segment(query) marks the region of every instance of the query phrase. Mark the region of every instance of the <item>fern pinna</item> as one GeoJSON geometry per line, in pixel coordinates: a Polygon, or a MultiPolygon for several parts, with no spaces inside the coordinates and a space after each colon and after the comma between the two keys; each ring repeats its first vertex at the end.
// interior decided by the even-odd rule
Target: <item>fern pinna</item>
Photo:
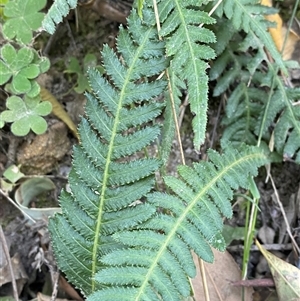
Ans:
{"type": "Polygon", "coordinates": [[[208,95],[208,78],[206,72],[208,65],[206,61],[215,57],[214,51],[207,43],[215,43],[215,36],[213,32],[202,26],[215,23],[215,19],[209,16],[208,13],[200,9],[202,5],[208,2],[205,0],[200,1],[188,0],[183,1],[179,0],[160,0],[158,4],[159,17],[162,24],[159,34],[166,40],[166,55],[171,58],[170,75],[174,77],[170,82],[174,81],[173,90],[175,100],[181,95],[180,90],[175,88],[176,85],[182,88],[182,83],[186,84],[191,110],[195,115],[193,119],[192,124],[194,135],[194,146],[198,150],[205,139],[207,119],[208,95]]]}
{"type": "MultiPolygon", "coordinates": [[[[277,10],[267,6],[260,5],[260,1],[254,0],[223,0],[218,7],[216,13],[220,18],[224,14],[231,22],[232,26],[237,30],[242,30],[246,33],[254,34],[265,46],[269,52],[280,68],[282,70],[286,73],[287,71],[280,54],[275,45],[267,29],[274,25],[265,19],[265,15],[274,14],[277,10]]],[[[215,4],[218,0],[214,0],[215,4]]]]}
{"type": "Polygon", "coordinates": [[[63,19],[63,17],[65,17],[69,14],[70,10],[76,8],[78,0],[55,0],[45,17],[42,24],[44,31],[45,29],[48,33],[52,34],[55,32],[55,28],[63,19]]]}
{"type": "MultiPolygon", "coordinates": [[[[296,105],[300,95],[300,89],[289,87],[279,71],[279,64],[271,62],[264,48],[266,46],[265,41],[261,40],[252,32],[242,39],[239,33],[235,33],[234,38],[224,47],[220,51],[222,52],[215,61],[210,71],[210,79],[217,80],[214,90],[214,96],[218,96],[222,93],[231,89],[232,92],[228,98],[225,110],[226,114],[222,121],[225,128],[221,141],[225,146],[229,141],[236,144],[245,143],[252,145],[259,143],[262,139],[269,141],[273,132],[275,150],[285,159],[294,159],[298,164],[300,160],[300,113],[299,106],[296,105]]],[[[283,65],[287,67],[299,68],[299,66],[291,62],[283,62],[283,65]]],[[[225,40],[220,44],[226,44],[227,38],[228,37],[216,34],[219,41],[225,40]]],[[[230,28],[227,21],[224,27],[230,28]]]]}
{"type": "Polygon", "coordinates": [[[233,196],[233,189],[240,187],[248,188],[249,177],[257,174],[257,167],[267,162],[266,156],[261,149],[254,147],[243,147],[239,151],[229,147],[222,156],[213,150],[208,151],[210,162],[195,163],[193,167],[181,166],[177,169],[181,178],[165,177],[165,184],[172,190],[173,194],[155,192],[147,195],[147,205],[159,209],[158,213],[150,219],[137,226],[135,230],[125,230],[112,235],[114,240],[127,246],[122,249],[117,249],[104,256],[101,260],[107,267],[97,273],[96,280],[107,286],[91,295],[87,300],[92,301],[101,300],[105,301],[114,300],[122,300],[126,301],[137,300],[181,300],[191,294],[189,278],[195,276],[195,268],[190,250],[194,250],[199,257],[209,262],[213,262],[213,254],[210,248],[212,246],[220,250],[225,250],[225,244],[221,234],[222,224],[222,216],[231,217],[231,206],[229,201],[233,196]]]}
{"type": "Polygon", "coordinates": [[[96,70],[89,70],[89,79],[93,94],[87,94],[86,117],[82,119],[79,130],[81,144],[75,147],[73,153],[73,167],[69,176],[70,192],[63,192],[60,198],[62,210],[62,215],[56,215],[49,223],[49,228],[52,235],[53,247],[60,267],[71,281],[87,295],[99,288],[95,282],[95,273],[100,270],[102,264],[99,259],[110,250],[117,248],[117,244],[110,238],[111,234],[125,228],[130,228],[151,216],[156,209],[148,205],[134,207],[128,206],[150,191],[154,183],[153,175],[159,166],[159,160],[152,158],[132,160],[129,156],[144,148],[156,139],[160,131],[159,125],[145,125],[160,114],[164,104],[154,100],[166,88],[166,83],[163,79],[155,80],[155,76],[167,67],[167,61],[164,57],[164,43],[158,40],[154,19],[152,12],[147,9],[144,13],[143,24],[134,12],[128,20],[128,31],[121,28],[118,39],[118,52],[120,59],[109,46],[105,46],[102,53],[104,66],[108,79],[103,78],[96,70]]]}

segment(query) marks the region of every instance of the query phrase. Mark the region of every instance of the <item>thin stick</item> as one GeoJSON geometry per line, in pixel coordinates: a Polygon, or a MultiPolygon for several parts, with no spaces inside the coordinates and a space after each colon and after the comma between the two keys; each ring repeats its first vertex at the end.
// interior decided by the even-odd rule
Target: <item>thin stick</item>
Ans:
{"type": "Polygon", "coordinates": [[[18,204],[11,199],[0,187],[0,193],[14,206],[19,210],[21,211],[24,216],[25,216],[33,222],[36,223],[36,221],[29,215],[24,211],[23,210],[19,205],[18,207],[18,204]]]}
{"type": "Polygon", "coordinates": [[[173,95],[172,88],[170,81],[169,73],[167,69],[166,71],[166,73],[168,84],[168,88],[170,96],[172,111],[177,135],[179,147],[182,163],[184,166],[185,164],[185,160],[184,156],[183,147],[182,145],[180,131],[177,117],[176,112],[174,97],[173,95]]]}
{"type": "Polygon", "coordinates": [[[186,96],[183,103],[180,108],[179,118],[178,123],[180,128],[181,127],[183,120],[183,116],[184,118],[186,108],[189,103],[188,96],[187,94],[186,96]]]}
{"type": "Polygon", "coordinates": [[[13,270],[11,260],[8,249],[7,244],[3,230],[1,224],[0,227],[0,240],[2,243],[3,248],[8,264],[11,276],[11,279],[13,290],[14,299],[17,301],[19,300],[18,296],[18,292],[13,270]]]}
{"type": "Polygon", "coordinates": [[[215,290],[216,295],[217,294],[220,301],[224,301],[219,290],[219,289],[216,284],[214,280],[207,269],[206,265],[205,267],[205,262],[204,264],[205,270],[215,290]]]}
{"type": "MultiPolygon", "coordinates": [[[[181,139],[180,131],[175,107],[175,103],[173,94],[172,87],[170,82],[170,78],[169,73],[167,68],[166,73],[166,75],[168,83],[168,89],[170,97],[172,110],[173,117],[175,125],[176,132],[178,140],[180,154],[181,156],[182,164],[185,165],[185,161],[183,149],[181,139]]],[[[158,33],[161,30],[159,16],[158,9],[157,5],[156,0],[153,0],[154,10],[157,28],[158,33]]],[[[162,40],[161,36],[159,34],[159,39],[162,40]]]]}
{"type": "Polygon", "coordinates": [[[290,237],[293,244],[298,253],[298,255],[300,254],[300,250],[297,243],[294,238],[291,232],[290,226],[286,216],[285,211],[281,202],[280,199],[277,189],[273,180],[272,176],[270,174],[270,178],[272,185],[272,186],[274,190],[275,196],[281,210],[285,223],[287,228],[287,232],[290,237]]]}
{"type": "Polygon", "coordinates": [[[209,291],[206,278],[206,273],[204,265],[203,260],[198,257],[198,260],[201,274],[203,289],[204,289],[205,299],[206,301],[210,301],[209,291]]]}
{"type": "Polygon", "coordinates": [[[220,102],[218,108],[216,119],[216,123],[215,121],[214,125],[210,141],[210,146],[208,147],[212,148],[214,143],[215,135],[216,137],[217,128],[219,124],[220,114],[221,112],[222,102],[220,102]]]}
{"type": "MultiPolygon", "coordinates": [[[[290,243],[286,244],[264,244],[264,248],[267,250],[272,251],[278,250],[276,251],[285,251],[292,250],[292,244],[290,243]]],[[[236,246],[231,246],[227,247],[227,250],[231,252],[236,252],[242,250],[244,250],[245,247],[242,245],[234,245],[236,246]]],[[[252,245],[250,248],[250,251],[260,251],[256,245],[252,245]]]]}
{"type": "MultiPolygon", "coordinates": [[[[214,6],[208,14],[210,17],[212,15],[217,8],[221,3],[223,0],[219,0],[214,6]]],[[[203,27],[204,23],[203,23],[199,25],[199,28],[203,27]]]]}

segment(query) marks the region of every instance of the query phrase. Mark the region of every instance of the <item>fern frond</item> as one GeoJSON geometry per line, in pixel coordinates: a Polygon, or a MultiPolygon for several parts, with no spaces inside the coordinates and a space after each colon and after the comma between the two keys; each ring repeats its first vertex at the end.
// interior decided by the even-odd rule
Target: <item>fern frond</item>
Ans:
{"type": "Polygon", "coordinates": [[[191,110],[195,115],[193,119],[192,124],[194,135],[194,145],[197,150],[205,139],[205,133],[207,120],[208,78],[205,72],[209,65],[206,61],[215,57],[214,50],[207,44],[215,42],[215,37],[212,31],[199,25],[213,24],[216,21],[205,12],[200,10],[201,1],[196,2],[192,0],[181,1],[179,0],[163,0],[158,4],[158,8],[162,25],[161,31],[159,33],[166,41],[166,46],[167,56],[172,58],[171,67],[178,78],[182,81],[186,81],[191,110]]]}
{"type": "Polygon", "coordinates": [[[263,105],[263,100],[268,97],[265,91],[258,88],[248,87],[242,82],[234,89],[227,101],[227,104],[225,109],[226,115],[221,122],[225,127],[221,140],[221,145],[227,145],[230,141],[233,145],[237,145],[241,143],[245,143],[249,145],[256,145],[258,137],[255,134],[255,130],[257,126],[257,118],[261,113],[263,105]]]}
{"type": "Polygon", "coordinates": [[[42,23],[42,28],[50,34],[53,34],[55,31],[56,25],[62,22],[63,17],[67,16],[71,9],[73,9],[77,7],[77,0],[54,0],[54,2],[51,7],[48,11],[42,23]]]}
{"type": "Polygon", "coordinates": [[[218,7],[216,13],[220,18],[224,13],[231,22],[236,30],[243,30],[247,33],[251,33],[255,34],[258,38],[265,46],[282,71],[287,74],[287,70],[284,64],[283,60],[274,43],[268,31],[267,32],[268,27],[275,26],[264,18],[264,16],[269,14],[273,14],[277,11],[272,8],[264,6],[260,4],[258,0],[224,0],[218,7]]]}
{"type": "Polygon", "coordinates": [[[264,105],[259,116],[256,128],[256,134],[260,136],[265,135],[269,130],[269,128],[272,124],[274,128],[274,143],[276,151],[282,156],[283,160],[295,159],[296,163],[300,163],[300,111],[298,103],[296,104],[300,97],[300,88],[290,88],[285,86],[283,80],[276,73],[274,76],[273,72],[269,72],[273,74],[272,80],[269,82],[268,86],[270,86],[269,97],[265,99],[264,105]]]}
{"type": "Polygon", "coordinates": [[[230,42],[227,46],[223,53],[217,59],[210,72],[212,79],[219,79],[214,90],[214,96],[217,96],[233,87],[231,94],[227,101],[225,118],[222,120],[222,124],[226,126],[220,143],[225,146],[229,142],[236,144],[242,143],[255,144],[263,138],[269,140],[271,135],[270,129],[274,128],[274,142],[276,150],[280,154],[286,159],[295,157],[296,162],[299,162],[300,156],[300,142],[299,113],[298,106],[293,104],[300,98],[300,90],[286,87],[278,71],[279,69],[276,63],[271,63],[264,51],[264,45],[253,33],[249,33],[241,43],[230,42]],[[267,65],[267,73],[262,66],[267,65]]]}
{"type": "Polygon", "coordinates": [[[60,268],[64,271],[70,281],[75,285],[87,296],[100,287],[95,281],[94,276],[101,269],[102,264],[99,259],[110,250],[119,248],[119,244],[112,240],[111,235],[115,232],[126,229],[130,229],[148,218],[155,213],[155,208],[149,205],[129,206],[140,199],[152,189],[154,182],[154,172],[160,167],[160,162],[156,158],[140,159],[133,159],[135,154],[146,147],[156,139],[160,132],[159,125],[149,125],[148,123],[161,114],[164,104],[155,100],[166,88],[166,83],[163,79],[155,80],[156,76],[168,67],[168,62],[164,56],[164,43],[158,40],[154,19],[151,10],[144,8],[143,23],[134,11],[128,21],[128,31],[121,28],[118,43],[118,54],[105,46],[102,53],[104,65],[107,75],[105,79],[97,70],[89,70],[88,74],[89,80],[93,93],[87,94],[86,117],[82,119],[79,130],[81,144],[75,147],[73,153],[73,167],[69,177],[70,192],[63,192],[60,198],[62,213],[50,220],[49,227],[52,237],[53,248],[60,268]]]}
{"type": "Polygon", "coordinates": [[[248,176],[256,175],[258,167],[269,161],[261,149],[254,147],[244,147],[238,150],[230,147],[221,155],[215,151],[209,150],[210,162],[195,163],[193,167],[180,166],[178,172],[181,178],[165,177],[165,183],[173,191],[172,195],[158,192],[150,193],[147,197],[149,205],[160,209],[156,215],[147,221],[137,226],[135,230],[118,232],[112,235],[116,242],[124,244],[127,248],[119,249],[103,256],[102,261],[107,267],[97,273],[95,277],[105,287],[94,293],[87,299],[90,301],[107,300],[182,300],[181,297],[190,295],[189,277],[194,277],[196,272],[190,249],[194,250],[199,257],[209,262],[213,262],[213,255],[210,245],[220,250],[225,250],[225,244],[221,234],[222,224],[222,216],[231,217],[231,211],[230,200],[233,196],[233,189],[248,187],[248,176]]]}

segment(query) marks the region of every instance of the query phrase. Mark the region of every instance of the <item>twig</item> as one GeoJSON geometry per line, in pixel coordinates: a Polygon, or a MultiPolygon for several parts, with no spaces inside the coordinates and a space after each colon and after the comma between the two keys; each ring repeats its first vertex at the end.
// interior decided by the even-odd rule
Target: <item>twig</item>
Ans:
{"type": "Polygon", "coordinates": [[[19,210],[23,213],[22,214],[32,221],[34,223],[36,223],[36,221],[29,215],[15,202],[0,188],[0,194],[1,194],[14,206],[19,210]]]}
{"type": "MultiPolygon", "coordinates": [[[[292,244],[290,243],[286,244],[265,244],[263,245],[266,250],[273,251],[285,251],[292,250],[292,244]]],[[[244,246],[242,245],[234,245],[236,246],[231,246],[227,247],[227,250],[231,252],[236,252],[244,249],[244,246]]],[[[252,245],[250,248],[250,251],[259,251],[258,247],[256,245],[252,245]]]]}
{"type": "Polygon", "coordinates": [[[294,247],[297,251],[299,256],[300,253],[300,250],[297,243],[294,238],[291,232],[290,226],[285,213],[282,203],[281,203],[279,195],[273,179],[272,176],[273,175],[270,175],[270,179],[272,184],[272,186],[274,190],[275,197],[277,201],[284,219],[287,228],[287,232],[290,237],[294,247]]]}
{"type": "MultiPolygon", "coordinates": [[[[175,126],[177,136],[178,140],[180,154],[181,156],[182,164],[185,165],[185,161],[183,149],[182,145],[181,138],[178,121],[176,112],[175,105],[174,97],[171,84],[170,83],[170,78],[169,73],[167,68],[166,70],[166,74],[168,85],[168,89],[170,97],[172,110],[175,126]]],[[[154,10],[157,28],[158,33],[159,32],[161,28],[160,25],[159,15],[156,0],[153,0],[154,10]]],[[[160,41],[161,40],[161,36],[159,36],[160,41]]]]}
{"type": "Polygon", "coordinates": [[[206,274],[206,273],[203,260],[199,258],[198,257],[198,261],[200,269],[202,281],[204,293],[205,295],[205,299],[206,301],[210,301],[209,290],[207,285],[206,274]]]}
{"type": "Polygon", "coordinates": [[[211,275],[207,269],[207,268],[204,264],[205,270],[206,272],[213,286],[214,286],[215,292],[217,295],[220,301],[224,301],[219,290],[221,289],[219,288],[218,287],[215,282],[211,275]]]}
{"type": "Polygon", "coordinates": [[[53,286],[52,294],[51,297],[50,301],[55,301],[57,296],[58,291],[58,287],[59,275],[60,277],[59,272],[53,272],[51,276],[52,276],[53,286]]]}
{"type": "Polygon", "coordinates": [[[19,300],[18,296],[18,292],[13,270],[11,260],[8,249],[7,244],[2,227],[0,224],[0,240],[2,244],[3,248],[8,264],[11,275],[11,279],[13,290],[14,299],[17,301],[19,300]]]}
{"type": "Polygon", "coordinates": [[[231,285],[235,286],[250,287],[274,287],[275,285],[274,280],[272,279],[253,279],[249,280],[244,280],[232,282],[231,285]]]}
{"type": "MultiPolygon", "coordinates": [[[[212,15],[217,8],[221,3],[223,0],[219,0],[214,6],[208,14],[210,17],[212,15]]],[[[199,25],[199,28],[203,27],[204,23],[203,23],[199,25]]]]}
{"type": "Polygon", "coordinates": [[[179,115],[179,119],[178,122],[180,128],[181,126],[185,112],[187,106],[189,102],[188,100],[188,96],[187,94],[182,105],[181,106],[179,115]]]}
{"type": "Polygon", "coordinates": [[[212,133],[210,140],[210,144],[209,148],[212,148],[214,143],[215,135],[216,137],[217,128],[219,124],[220,114],[221,112],[222,102],[220,102],[218,108],[216,119],[216,123],[215,121],[212,133]]]}

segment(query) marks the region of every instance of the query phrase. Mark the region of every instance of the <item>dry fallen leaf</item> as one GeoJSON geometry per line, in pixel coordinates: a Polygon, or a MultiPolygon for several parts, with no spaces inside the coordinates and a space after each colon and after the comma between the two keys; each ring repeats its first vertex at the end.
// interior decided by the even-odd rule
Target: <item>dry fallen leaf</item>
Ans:
{"type": "MultiPolygon", "coordinates": [[[[20,294],[25,284],[28,280],[28,278],[19,253],[15,253],[13,257],[10,259],[11,261],[14,279],[16,280],[18,294],[20,294]]],[[[13,295],[13,291],[12,286],[6,284],[11,283],[12,279],[11,272],[8,265],[7,261],[5,261],[3,265],[0,266],[0,283],[1,293],[3,293],[7,296],[11,295],[12,297],[13,295]]],[[[4,252],[2,248],[0,243],[0,251],[3,256],[4,256],[4,252]]]]}
{"type": "Polygon", "coordinates": [[[278,296],[280,301],[300,301],[300,270],[294,266],[282,260],[266,250],[260,245],[258,241],[256,241],[256,244],[268,262],[271,272],[273,276],[278,296]]]}
{"type": "Polygon", "coordinates": [[[36,178],[32,178],[28,179],[22,183],[18,188],[15,193],[15,199],[17,203],[25,213],[31,217],[35,220],[41,219],[45,219],[53,215],[58,212],[62,212],[60,207],[32,208],[29,208],[30,203],[33,199],[37,199],[37,203],[40,200],[37,197],[41,194],[55,189],[56,186],[54,184],[49,178],[38,177],[36,178]]]}
{"type": "MultiPolygon", "coordinates": [[[[269,31],[278,50],[279,51],[281,51],[283,44],[284,40],[284,36],[282,34],[282,25],[283,23],[281,18],[279,14],[274,14],[270,15],[266,15],[265,18],[266,19],[271,22],[275,22],[277,24],[276,27],[273,27],[269,28],[269,31]]],[[[267,6],[272,7],[272,0],[261,0],[261,4],[267,6]]]]}
{"type": "MultiPolygon", "coordinates": [[[[51,296],[48,296],[44,294],[40,293],[37,294],[37,299],[35,300],[40,301],[50,301],[52,300],[51,296]]],[[[57,301],[71,301],[73,300],[58,298],[54,299],[57,301]]]]}
{"type": "MultiPolygon", "coordinates": [[[[285,44],[284,47],[282,56],[284,60],[289,60],[291,59],[300,62],[300,58],[299,53],[296,49],[298,43],[299,45],[300,41],[300,37],[294,30],[290,30],[292,31],[289,31],[287,39],[285,44]],[[297,54],[298,52],[298,56],[297,54]]],[[[282,29],[282,36],[284,37],[286,35],[287,29],[285,26],[282,29]]]]}
{"type": "Polygon", "coordinates": [[[272,244],[274,242],[275,232],[274,230],[266,225],[264,225],[259,229],[258,234],[258,236],[263,243],[266,244],[272,244]]]}
{"type": "Polygon", "coordinates": [[[68,114],[64,109],[62,106],[54,96],[46,89],[42,87],[41,86],[41,90],[40,95],[42,100],[45,101],[49,101],[52,105],[52,113],[64,122],[69,128],[75,137],[79,140],[79,137],[76,126],[68,114]]]}
{"type": "MultiPolygon", "coordinates": [[[[215,258],[214,264],[204,263],[206,273],[206,277],[207,283],[210,299],[210,301],[242,301],[240,300],[248,301],[252,300],[253,289],[249,287],[244,288],[232,286],[232,283],[241,280],[241,272],[238,266],[232,257],[227,251],[223,253],[213,250],[215,258]],[[242,290],[244,289],[244,299],[242,299],[242,290]]],[[[191,280],[194,289],[196,301],[205,301],[204,292],[202,283],[202,279],[198,265],[196,265],[197,269],[197,276],[191,280]]],[[[194,263],[198,260],[196,255],[192,255],[194,256],[194,263]]]]}
{"type": "MultiPolygon", "coordinates": [[[[271,22],[275,22],[277,24],[276,27],[272,27],[268,29],[276,46],[278,50],[278,51],[282,51],[282,56],[283,60],[288,60],[293,58],[293,55],[295,51],[296,45],[300,42],[300,38],[299,36],[295,31],[291,30],[288,34],[286,41],[285,40],[285,36],[287,33],[287,29],[283,24],[282,18],[281,18],[279,14],[274,14],[270,15],[266,15],[265,18],[266,19],[271,22]],[[285,41],[285,46],[284,44],[285,41]],[[283,48],[284,45],[284,50],[283,48]]],[[[261,0],[261,4],[267,6],[271,7],[273,6],[272,1],[273,0],[261,0]]],[[[298,62],[300,58],[296,58],[298,62]]]]}

